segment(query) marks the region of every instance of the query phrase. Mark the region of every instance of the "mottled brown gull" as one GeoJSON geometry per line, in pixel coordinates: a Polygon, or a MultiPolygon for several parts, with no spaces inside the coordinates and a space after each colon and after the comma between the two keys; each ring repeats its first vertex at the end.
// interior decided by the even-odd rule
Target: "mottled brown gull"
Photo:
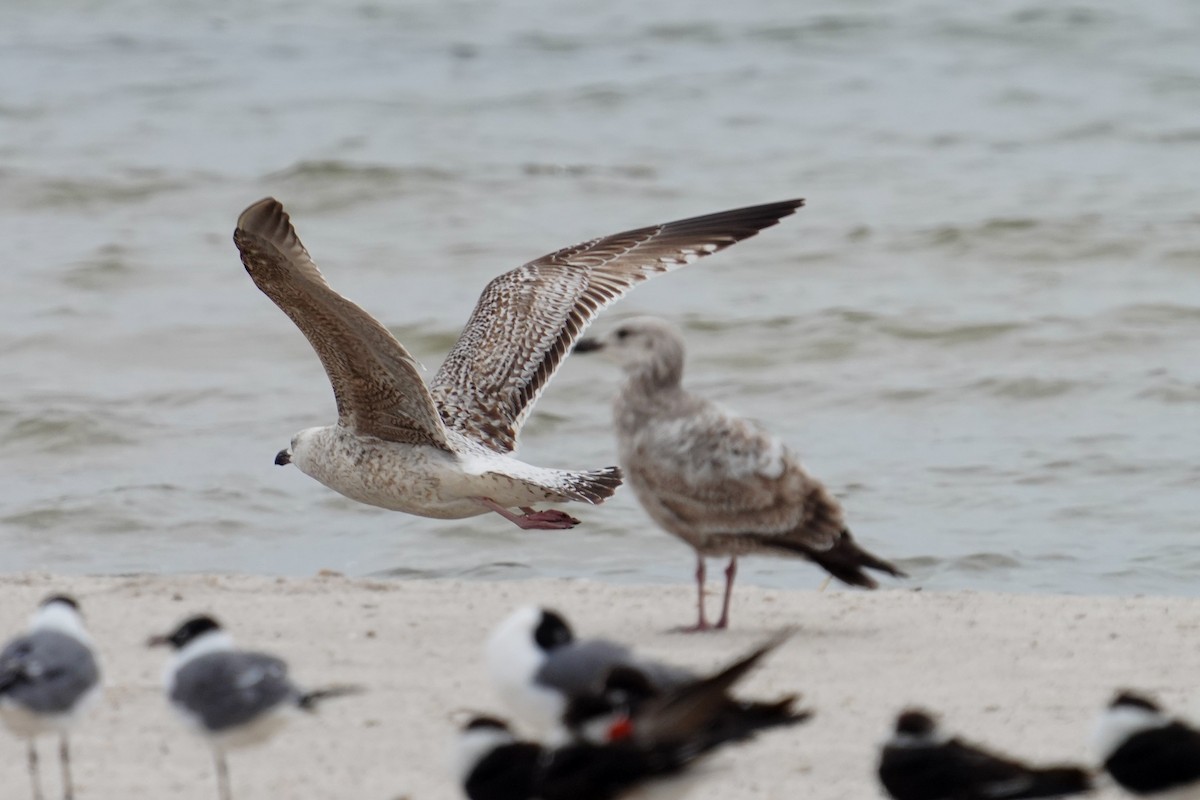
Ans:
{"type": "Polygon", "coordinates": [[[337,424],[300,430],[276,457],[276,464],[294,464],[307,475],[359,502],[427,517],[453,519],[495,512],[522,528],[552,529],[573,527],[579,521],[558,510],[533,511],[535,503],[575,501],[599,505],[622,483],[619,467],[580,472],[535,467],[513,458],[521,425],[564,358],[595,315],[643,280],[685,265],[752,236],[796,211],[804,201],[790,200],[657,225],[599,238],[551,253],[497,277],[487,285],[461,335],[429,387],[423,382],[417,363],[384,326],[329,286],[296,234],[281,203],[269,197],[250,206],[240,216],[233,238],[252,281],[297,324],[317,353],[333,386],[338,412],[337,424]]]}
{"type": "Polygon", "coordinates": [[[738,556],[748,554],[804,556],[848,584],[870,588],[877,586],[864,567],[903,577],[901,570],[859,547],[843,520],[841,507],[823,486],[809,474],[783,442],[755,424],[685,390],[681,384],[685,349],[680,333],[667,322],[652,317],[626,320],[602,338],[581,340],[575,348],[578,352],[599,351],[621,366],[628,378],[613,404],[620,465],[640,502],[655,522],[693,547],[697,554],[696,578],[699,592],[699,618],[694,630],[708,630],[704,603],[705,557],[729,556],[722,612],[716,627],[726,628],[738,556]]]}

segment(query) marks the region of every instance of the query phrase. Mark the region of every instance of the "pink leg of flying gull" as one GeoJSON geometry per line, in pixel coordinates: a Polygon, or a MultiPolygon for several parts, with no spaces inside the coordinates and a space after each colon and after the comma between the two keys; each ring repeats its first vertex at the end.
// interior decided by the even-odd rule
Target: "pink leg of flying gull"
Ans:
{"type": "Polygon", "coordinates": [[[485,506],[523,529],[530,530],[558,530],[571,528],[579,524],[579,520],[562,511],[554,510],[537,511],[528,507],[522,507],[523,514],[519,515],[515,514],[489,498],[481,497],[476,499],[485,506]]]}

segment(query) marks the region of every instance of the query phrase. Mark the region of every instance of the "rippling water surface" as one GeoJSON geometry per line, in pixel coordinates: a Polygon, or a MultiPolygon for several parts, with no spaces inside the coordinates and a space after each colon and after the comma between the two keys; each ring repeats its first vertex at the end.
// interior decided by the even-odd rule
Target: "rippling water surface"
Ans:
{"type": "MultiPolygon", "coordinates": [[[[684,325],[690,345],[689,385],[769,424],[844,501],[852,527],[876,551],[899,559],[928,588],[1194,593],[1200,566],[1200,13],[1192,3],[966,4],[944,0],[851,0],[837,5],[758,0],[729,4],[612,2],[186,3],[175,0],[42,3],[25,0],[0,10],[0,231],[5,251],[0,311],[0,532],[4,569],[91,572],[230,570],[307,574],[324,567],[356,574],[517,576],[580,575],[632,581],[690,579],[689,551],[651,526],[629,493],[577,513],[586,523],[571,532],[522,532],[495,517],[446,523],[356,505],[271,460],[296,429],[333,420],[333,401],[318,362],[297,330],[246,278],[229,238],[239,210],[267,193],[282,198],[333,285],[384,321],[433,372],[490,276],[550,250],[597,234],[757,202],[803,195],[809,207],[759,238],[640,288],[598,324],[632,313],[658,313],[684,325]]],[[[607,401],[619,378],[612,367],[572,358],[543,398],[524,435],[523,457],[548,466],[595,467],[614,462],[607,401]]],[[[789,561],[748,561],[746,579],[779,587],[816,585],[819,571],[789,561]]]]}

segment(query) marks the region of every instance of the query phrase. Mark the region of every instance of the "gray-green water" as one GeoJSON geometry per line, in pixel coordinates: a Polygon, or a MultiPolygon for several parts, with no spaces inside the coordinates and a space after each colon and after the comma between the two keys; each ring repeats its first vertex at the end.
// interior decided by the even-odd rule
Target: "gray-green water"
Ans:
{"type": "MultiPolygon", "coordinates": [[[[586,523],[572,532],[521,532],[496,517],[442,523],[357,506],[271,459],[296,429],[333,420],[332,394],[302,335],[248,281],[229,238],[239,210],[267,193],[282,198],[332,284],[388,324],[433,372],[490,276],[562,245],[632,226],[798,195],[810,206],[764,236],[639,289],[598,323],[629,313],[659,313],[685,325],[691,348],[690,385],[768,423],[844,499],[853,529],[875,550],[900,559],[924,586],[1035,590],[1193,593],[1200,567],[1200,11],[1192,2],[1055,4],[893,1],[692,3],[590,2],[257,3],[8,2],[0,12],[0,471],[2,568],[89,572],[235,570],[307,574],[324,567],[360,574],[582,575],[624,580],[689,580],[689,551],[649,525],[629,493],[579,514],[586,523]]],[[[614,461],[607,403],[618,377],[609,366],[574,359],[551,386],[524,435],[523,457],[548,466],[597,467],[614,461]]],[[[748,561],[744,579],[772,586],[815,586],[818,570],[787,561],[748,561]]]]}

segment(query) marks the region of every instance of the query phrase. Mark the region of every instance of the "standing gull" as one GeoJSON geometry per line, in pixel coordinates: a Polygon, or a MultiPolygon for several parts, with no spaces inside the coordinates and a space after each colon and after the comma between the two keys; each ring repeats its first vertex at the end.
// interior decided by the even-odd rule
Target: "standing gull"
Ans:
{"type": "Polygon", "coordinates": [[[28,741],[28,760],[33,797],[38,800],[42,799],[36,742],[37,735],[59,733],[63,796],[67,800],[73,797],[73,785],[70,768],[68,730],[100,693],[100,674],[91,639],[84,626],[77,602],[66,595],[55,595],[44,601],[32,618],[27,633],[10,641],[0,653],[0,716],[11,730],[28,741]]]}
{"type": "Polygon", "coordinates": [[[188,726],[206,738],[212,745],[220,800],[230,800],[232,796],[225,754],[227,750],[262,743],[279,731],[298,710],[312,711],[319,701],[356,692],[354,687],[336,687],[304,692],[289,680],[286,662],[267,654],[236,649],[230,636],[212,617],[200,615],[188,619],[169,635],[151,637],[149,645],[170,645],[175,651],[164,672],[168,700],[188,726]]]}
{"type": "Polygon", "coordinates": [[[793,213],[804,201],[790,200],[657,225],[595,239],[544,256],[493,279],[486,288],[458,340],[429,387],[423,381],[416,361],[385,327],[329,286],[295,233],[282,204],[270,197],[251,205],[240,216],[233,238],[252,281],[299,327],[318,354],[333,388],[339,415],[336,425],[301,430],[276,457],[277,465],[294,464],[307,475],[359,502],[426,517],[453,519],[495,512],[524,529],[563,529],[579,522],[561,510],[532,510],[535,503],[573,501],[600,504],[621,484],[618,467],[583,472],[538,468],[514,459],[518,434],[533,405],[576,340],[598,312],[640,282],[746,239],[793,213]]]}
{"type": "Polygon", "coordinates": [[[627,320],[601,339],[582,339],[576,347],[577,352],[600,351],[620,365],[628,377],[614,404],[620,463],[641,504],[656,523],[693,547],[697,554],[698,623],[688,630],[708,630],[704,601],[705,557],[729,556],[722,612],[716,628],[726,628],[738,556],[746,554],[799,555],[816,563],[845,583],[874,589],[876,582],[863,571],[865,567],[904,577],[900,569],[859,547],[843,521],[841,506],[818,481],[808,474],[793,453],[778,439],[755,424],[685,390],[681,384],[685,349],[679,332],[665,322],[651,317],[627,320]]]}

